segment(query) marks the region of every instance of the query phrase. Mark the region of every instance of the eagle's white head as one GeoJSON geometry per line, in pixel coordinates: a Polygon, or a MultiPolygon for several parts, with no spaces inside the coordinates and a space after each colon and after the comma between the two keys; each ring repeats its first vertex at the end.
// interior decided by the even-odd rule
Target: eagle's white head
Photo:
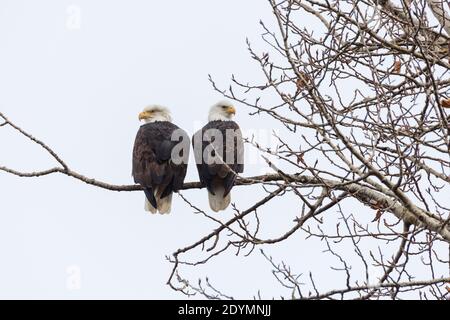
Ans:
{"type": "Polygon", "coordinates": [[[143,111],[139,114],[139,119],[140,121],[144,121],[146,123],[150,123],[160,121],[166,121],[170,122],[172,121],[171,114],[168,108],[158,105],[152,105],[145,107],[143,111]]]}
{"type": "Polygon", "coordinates": [[[236,109],[230,101],[225,100],[217,103],[211,107],[209,114],[208,120],[211,121],[215,121],[219,120],[224,121],[230,121],[234,117],[236,113],[236,109]]]}

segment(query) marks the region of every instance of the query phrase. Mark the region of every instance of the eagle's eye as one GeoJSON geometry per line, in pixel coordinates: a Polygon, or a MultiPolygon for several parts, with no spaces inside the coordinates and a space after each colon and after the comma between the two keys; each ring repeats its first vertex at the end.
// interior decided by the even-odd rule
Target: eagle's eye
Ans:
{"type": "Polygon", "coordinates": [[[223,104],[222,109],[227,109],[229,107],[224,105],[223,104]]]}

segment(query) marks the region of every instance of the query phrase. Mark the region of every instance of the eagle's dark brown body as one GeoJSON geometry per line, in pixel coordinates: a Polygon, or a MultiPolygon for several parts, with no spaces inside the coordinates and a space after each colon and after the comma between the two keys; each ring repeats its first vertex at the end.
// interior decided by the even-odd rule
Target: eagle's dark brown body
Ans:
{"type": "Polygon", "coordinates": [[[206,186],[210,195],[210,205],[214,211],[224,210],[229,205],[229,194],[234,185],[238,173],[242,173],[244,169],[244,151],[242,135],[239,127],[235,121],[221,121],[219,120],[210,122],[194,135],[192,143],[193,143],[196,162],[200,179],[203,185],[206,186]],[[208,161],[212,159],[210,155],[217,156],[222,161],[208,161]],[[220,132],[220,140],[215,139],[220,132]],[[214,150],[214,152],[209,151],[214,150]]]}
{"type": "Polygon", "coordinates": [[[159,199],[163,199],[171,195],[182,187],[186,174],[188,165],[190,140],[187,134],[177,126],[167,121],[162,121],[142,125],[139,130],[136,136],[133,153],[133,164],[132,173],[135,183],[142,185],[146,196],[149,202],[154,208],[158,208],[159,199]],[[172,152],[178,144],[177,150],[183,150],[176,156],[180,156],[182,161],[176,162],[171,158],[172,152]],[[173,141],[172,136],[175,132],[179,140],[173,141]],[[180,143],[184,143],[183,148],[178,149],[180,143]]]}

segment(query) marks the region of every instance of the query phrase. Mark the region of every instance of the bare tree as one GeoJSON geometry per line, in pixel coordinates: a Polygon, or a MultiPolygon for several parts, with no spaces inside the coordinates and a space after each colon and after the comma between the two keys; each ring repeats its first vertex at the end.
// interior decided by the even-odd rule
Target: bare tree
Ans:
{"type": "MultiPolygon", "coordinates": [[[[274,127],[283,127],[283,133],[277,133],[278,147],[266,149],[249,136],[246,141],[250,147],[259,149],[267,163],[276,173],[251,178],[239,177],[237,184],[243,188],[257,188],[265,193],[250,208],[240,209],[235,205],[233,219],[222,220],[195,205],[183,193],[179,194],[193,211],[216,223],[217,227],[194,243],[178,250],[167,258],[174,264],[167,283],[174,289],[188,295],[199,294],[211,299],[231,298],[206,280],[194,284],[183,276],[183,270],[203,265],[228,251],[243,255],[254,254],[256,248],[274,246],[289,239],[295,234],[302,233],[304,243],[320,240],[325,254],[335,260],[329,267],[340,274],[342,286],[324,290],[317,285],[317,277],[309,270],[293,270],[284,262],[278,262],[261,250],[280,285],[292,293],[286,298],[303,299],[399,299],[403,298],[448,299],[450,294],[450,119],[450,77],[450,21],[448,2],[431,0],[403,1],[342,0],[338,1],[292,0],[268,0],[269,7],[273,12],[275,29],[261,22],[267,52],[256,52],[249,41],[249,53],[260,68],[264,81],[241,81],[234,77],[228,90],[223,90],[211,79],[212,86],[225,96],[246,106],[254,116],[263,116],[272,119],[274,127]],[[272,210],[264,210],[271,202],[292,201],[292,214],[296,216],[290,228],[277,236],[268,236],[264,230],[265,216],[278,214],[272,210]],[[360,275],[351,268],[356,262],[362,265],[360,275]]],[[[26,173],[3,167],[1,171],[23,177],[36,177],[57,173],[64,174],[92,185],[114,191],[129,191],[140,190],[138,186],[117,186],[91,179],[73,171],[52,149],[23,130],[0,113],[3,127],[9,126],[41,146],[54,157],[59,166],[40,172],[26,173]]],[[[186,183],[183,190],[203,188],[200,183],[186,183]]],[[[289,215],[282,214],[279,219],[289,219],[289,215]]]]}

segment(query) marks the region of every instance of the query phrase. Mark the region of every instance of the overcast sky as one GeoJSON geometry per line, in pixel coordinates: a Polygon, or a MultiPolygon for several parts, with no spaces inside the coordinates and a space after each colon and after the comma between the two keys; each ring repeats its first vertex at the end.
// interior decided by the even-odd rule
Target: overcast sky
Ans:
{"type": "MultiPolygon", "coordinates": [[[[209,107],[222,98],[208,82],[208,73],[224,88],[228,87],[232,74],[253,81],[262,77],[259,67],[251,60],[246,47],[246,37],[262,49],[260,18],[272,25],[271,10],[265,0],[183,0],[161,1],[134,0],[120,1],[94,0],[76,1],[54,0],[0,0],[0,109],[14,122],[48,144],[78,173],[114,184],[131,184],[131,154],[135,136],[139,127],[138,114],[146,105],[157,103],[168,106],[172,111],[174,122],[191,134],[206,121],[209,107]]],[[[54,175],[37,179],[22,179],[0,172],[0,298],[138,298],[142,299],[185,298],[165,285],[172,266],[164,259],[177,249],[193,243],[215,227],[211,222],[196,214],[176,196],[170,216],[150,215],[144,211],[144,195],[140,192],[116,193],[89,186],[66,176],[54,175]]],[[[261,291],[263,297],[270,298],[283,291],[272,276],[270,266],[257,251],[249,258],[235,256],[231,252],[198,269],[183,269],[191,281],[208,276],[217,287],[239,298],[249,298],[261,291]]],[[[313,270],[324,289],[337,284],[323,258],[322,247],[310,242],[304,247],[299,234],[276,248],[264,248],[278,261],[284,260],[302,272],[313,270]]],[[[0,128],[0,164],[19,170],[34,171],[52,167],[56,164],[44,151],[9,129],[0,128]]],[[[270,235],[278,235],[290,225],[298,212],[289,195],[269,205],[265,230],[270,235]]],[[[237,104],[237,121],[246,132],[260,132],[259,142],[268,144],[270,131],[276,128],[273,121],[261,116],[252,117],[244,106],[237,104]]],[[[260,186],[234,189],[233,200],[240,209],[245,209],[265,195],[260,186]]],[[[183,192],[195,204],[207,210],[207,196],[203,189],[183,192]]],[[[269,172],[269,168],[261,162],[247,165],[245,175],[249,176],[269,172]]],[[[187,181],[198,181],[196,168],[190,165],[187,181]]],[[[224,219],[231,217],[233,212],[220,213],[224,219]]],[[[356,273],[361,266],[355,263],[352,270],[356,273]]]]}
{"type": "MultiPolygon", "coordinates": [[[[258,39],[260,18],[270,17],[270,9],[264,1],[215,0],[211,1],[108,1],[104,0],[76,1],[47,0],[37,1],[0,0],[0,109],[12,120],[49,145],[77,172],[115,184],[131,184],[131,151],[139,124],[137,116],[144,106],[154,103],[164,104],[171,108],[175,122],[190,133],[205,122],[209,106],[222,97],[211,89],[208,79],[210,73],[221,85],[228,86],[232,73],[250,77],[259,72],[247,54],[245,37],[258,39]]],[[[165,256],[197,239],[212,228],[213,224],[196,215],[179,199],[175,199],[173,214],[169,216],[151,216],[143,211],[144,199],[141,193],[111,193],[63,176],[52,176],[40,179],[21,179],[0,173],[1,202],[0,213],[0,298],[183,298],[165,286],[170,270],[165,256]],[[81,273],[80,286],[70,282],[81,273]]],[[[9,130],[2,130],[0,134],[1,164],[24,171],[33,171],[54,166],[53,160],[43,151],[9,130]]],[[[244,295],[256,294],[259,283],[248,282],[243,289],[238,276],[229,288],[244,295]]],[[[238,104],[237,120],[242,127],[265,128],[264,119],[257,125],[238,104]]],[[[205,191],[186,192],[192,201],[207,208],[205,191]]],[[[225,283],[220,263],[209,276],[225,283]]],[[[256,174],[269,170],[256,165],[247,167],[247,174],[256,174]]],[[[242,200],[242,207],[253,199],[237,193],[232,201],[242,200]]],[[[190,166],[187,181],[198,180],[195,168],[190,166]]],[[[242,279],[258,280],[247,273],[242,274],[242,279]]],[[[236,268],[245,260],[233,259],[236,268]]],[[[193,276],[205,276],[204,269],[193,276]]],[[[270,278],[270,267],[266,271],[270,278]]]]}

